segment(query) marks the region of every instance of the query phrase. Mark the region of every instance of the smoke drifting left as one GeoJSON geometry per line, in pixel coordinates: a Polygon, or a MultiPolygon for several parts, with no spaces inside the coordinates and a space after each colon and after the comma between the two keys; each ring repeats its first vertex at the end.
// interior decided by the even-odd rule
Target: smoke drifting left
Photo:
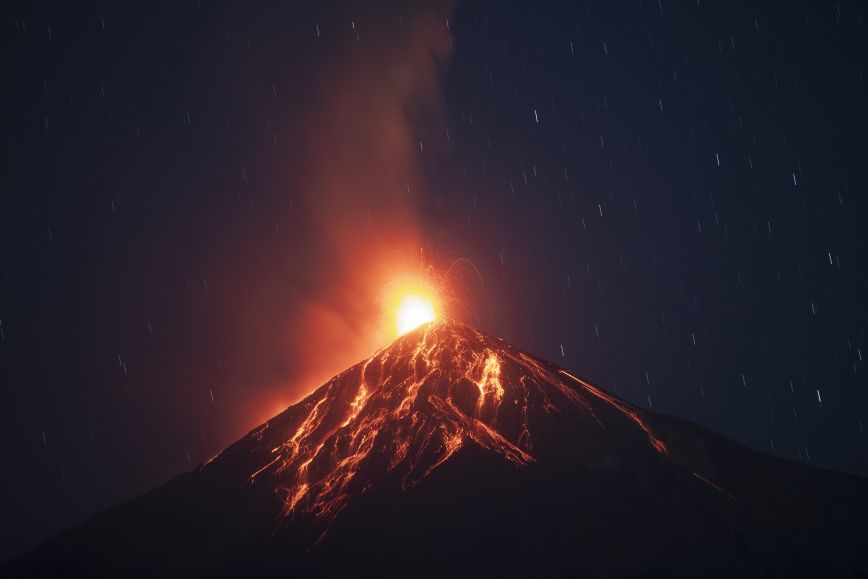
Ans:
{"type": "Polygon", "coordinates": [[[330,25],[319,25],[320,41],[315,65],[304,71],[300,82],[308,99],[287,146],[281,145],[281,167],[271,176],[291,194],[295,211],[304,212],[304,236],[267,257],[291,265],[272,276],[264,275],[241,311],[241,373],[259,376],[268,403],[249,422],[260,422],[307,393],[341,369],[370,354],[384,339],[378,328],[380,290],[393,276],[420,271],[419,250],[425,240],[419,224],[419,198],[425,187],[418,166],[420,155],[431,154],[420,140],[421,131],[438,122],[441,112],[440,77],[453,49],[447,23],[452,3],[439,2],[418,6],[396,3],[379,3],[375,9],[364,3],[344,3],[336,10],[330,8],[330,25]]]}

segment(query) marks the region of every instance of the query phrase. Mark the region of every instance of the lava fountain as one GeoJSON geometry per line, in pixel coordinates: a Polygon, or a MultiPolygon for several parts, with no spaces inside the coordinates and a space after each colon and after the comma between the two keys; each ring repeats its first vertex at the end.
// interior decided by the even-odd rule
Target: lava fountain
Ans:
{"type": "Polygon", "coordinates": [[[388,284],[383,297],[382,310],[390,338],[393,339],[409,332],[426,323],[432,322],[442,317],[440,293],[435,283],[424,277],[409,276],[399,278],[388,284]]]}

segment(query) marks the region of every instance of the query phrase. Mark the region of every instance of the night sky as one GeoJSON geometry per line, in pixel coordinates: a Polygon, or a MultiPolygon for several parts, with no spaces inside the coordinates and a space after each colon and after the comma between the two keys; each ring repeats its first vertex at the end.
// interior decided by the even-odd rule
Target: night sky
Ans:
{"type": "Polygon", "coordinates": [[[379,288],[395,273],[424,265],[449,274],[450,314],[587,378],[639,406],[683,417],[769,454],[868,476],[868,306],[868,65],[867,11],[861,3],[636,0],[541,4],[467,0],[454,6],[400,2],[150,2],[133,8],[125,3],[14,2],[2,11],[0,231],[0,559],[12,555],[112,504],[131,498],[191,468],[373,350],[379,288]]]}

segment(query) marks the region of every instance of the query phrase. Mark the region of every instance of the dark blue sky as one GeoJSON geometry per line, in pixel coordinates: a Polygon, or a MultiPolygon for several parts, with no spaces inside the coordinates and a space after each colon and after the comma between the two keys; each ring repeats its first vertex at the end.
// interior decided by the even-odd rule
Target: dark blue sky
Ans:
{"type": "Polygon", "coordinates": [[[868,95],[868,33],[862,4],[635,1],[507,5],[503,2],[467,1],[448,12],[404,4],[152,3],[137,9],[112,3],[18,2],[4,10],[1,38],[6,64],[0,85],[4,168],[0,178],[0,442],[6,466],[0,476],[0,557],[8,556],[110,504],[143,492],[220,450],[280,401],[297,398],[310,348],[305,331],[335,336],[314,343],[326,360],[355,326],[330,333],[327,321],[365,309],[328,288],[352,257],[357,229],[360,255],[372,228],[412,215],[426,249],[439,264],[467,256],[482,279],[464,279],[465,320],[581,375],[639,406],[687,418],[765,452],[831,469],[868,475],[866,348],[868,95]],[[323,232],[320,203],[331,174],[342,175],[336,223],[352,239],[336,250],[323,232]],[[311,317],[311,295],[320,296],[329,317],[311,317]],[[394,142],[364,136],[381,126],[394,142]],[[450,36],[451,52],[437,43],[450,36]]]}

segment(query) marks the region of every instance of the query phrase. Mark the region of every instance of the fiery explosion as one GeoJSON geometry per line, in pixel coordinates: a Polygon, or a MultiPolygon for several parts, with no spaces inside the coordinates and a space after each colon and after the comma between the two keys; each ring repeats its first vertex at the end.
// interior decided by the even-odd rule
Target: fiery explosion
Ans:
{"type": "Polygon", "coordinates": [[[383,342],[388,342],[417,328],[423,324],[435,321],[440,315],[440,292],[433,281],[423,276],[405,276],[399,277],[388,283],[383,291],[382,305],[383,317],[388,330],[384,332],[383,342]]]}
{"type": "Polygon", "coordinates": [[[397,332],[402,335],[412,330],[425,323],[436,320],[433,303],[417,295],[409,295],[402,300],[396,315],[397,321],[397,332]]]}

